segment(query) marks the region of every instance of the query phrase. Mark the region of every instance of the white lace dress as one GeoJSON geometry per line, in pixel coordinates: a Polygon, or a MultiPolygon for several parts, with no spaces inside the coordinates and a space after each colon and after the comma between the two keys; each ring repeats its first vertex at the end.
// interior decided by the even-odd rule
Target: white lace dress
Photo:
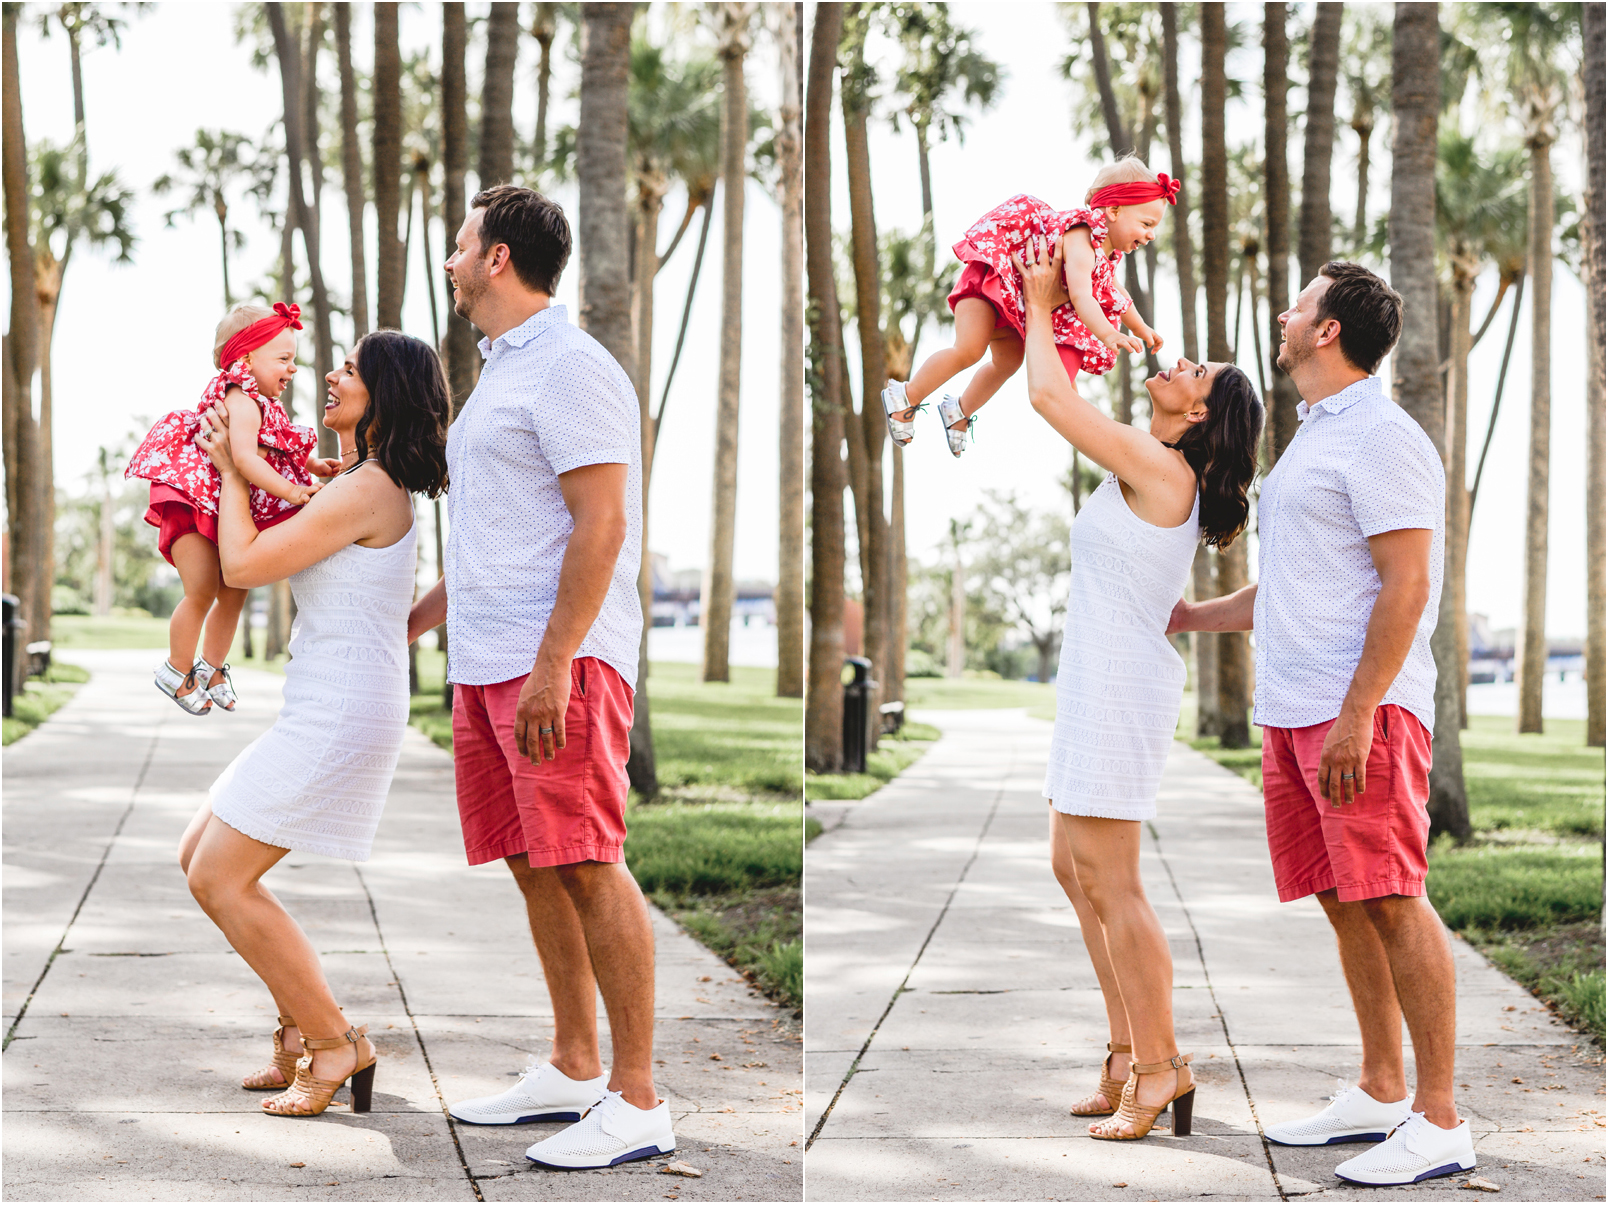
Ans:
{"type": "Polygon", "coordinates": [[[1111,474],[1091,495],[1072,524],[1070,590],[1057,681],[1057,711],[1043,793],[1055,809],[1068,814],[1140,821],[1156,816],[1156,796],[1175,729],[1186,676],[1186,665],[1164,633],[1172,609],[1182,596],[1199,540],[1199,496],[1188,521],[1175,528],[1158,528],[1136,517],[1124,498],[1117,478],[1111,474]]]}
{"type": "Polygon", "coordinates": [[[289,578],[298,609],[290,643],[282,711],[272,728],[243,750],[211,787],[212,813],[237,831],[277,848],[366,862],[398,759],[409,712],[406,624],[415,591],[416,524],[400,541],[381,549],[352,544],[289,578]]]}

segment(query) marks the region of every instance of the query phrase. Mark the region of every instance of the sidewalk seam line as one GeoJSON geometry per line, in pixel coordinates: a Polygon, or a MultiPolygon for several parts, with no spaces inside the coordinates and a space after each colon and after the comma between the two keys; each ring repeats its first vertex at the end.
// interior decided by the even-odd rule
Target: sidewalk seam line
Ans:
{"type": "Polygon", "coordinates": [[[376,905],[359,866],[354,864],[353,869],[366,898],[381,947],[399,993],[405,1014],[408,1018],[439,1102],[451,1138],[462,1168],[477,1202],[485,1201],[477,1179],[470,1169],[452,1116],[449,1111],[417,1020],[408,1003],[401,977],[395,967],[379,921],[376,905]]]}
{"type": "Polygon", "coordinates": [[[166,716],[158,720],[145,758],[133,785],[128,802],[114,829],[98,862],[57,944],[53,949],[0,1046],[0,1051],[8,1049],[33,1000],[59,954],[63,952],[69,934],[89,896],[97,882],[111,851],[136,803],[137,797],[154,756],[162,727],[166,721],[166,716]]]}
{"type": "Polygon", "coordinates": [[[880,1028],[907,987],[909,979],[919,963],[980,852],[1004,795],[1006,782],[1015,766],[1014,750],[979,833],[972,853],[956,879],[944,904],[901,981],[862,1045],[804,1145],[807,1153],[819,1136],[840,1097],[854,1075],[880,1028]]]}
{"type": "Polygon", "coordinates": [[[1230,1034],[1224,1009],[1216,993],[1207,964],[1201,939],[1188,905],[1183,896],[1163,848],[1154,821],[1147,821],[1146,825],[1157,853],[1192,933],[1203,975],[1227,1045],[1231,1053],[1259,1139],[1262,1145],[1275,1190],[1282,1202],[1290,1199],[1283,1187],[1267,1138],[1259,1119],[1255,1102],[1249,1087],[1236,1045],[1230,1034]]]}

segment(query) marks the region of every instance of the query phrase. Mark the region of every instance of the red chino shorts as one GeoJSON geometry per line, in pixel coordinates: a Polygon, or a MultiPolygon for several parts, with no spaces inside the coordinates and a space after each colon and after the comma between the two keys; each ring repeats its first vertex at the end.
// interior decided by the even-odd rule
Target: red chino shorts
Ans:
{"type": "Polygon", "coordinates": [[[1427,869],[1429,772],[1431,761],[1431,735],[1413,714],[1396,705],[1383,705],[1375,711],[1372,743],[1365,767],[1364,792],[1336,809],[1318,790],[1321,749],[1334,720],[1298,729],[1270,727],[1263,729],[1262,766],[1267,835],[1279,898],[1283,903],[1333,888],[1342,903],[1395,895],[1423,896],[1427,869]]]}
{"type": "Polygon", "coordinates": [[[527,853],[531,867],[562,866],[588,861],[622,862],[628,785],[626,770],[633,711],[633,691],[613,667],[594,657],[580,657],[571,662],[571,696],[565,718],[566,745],[553,760],[534,765],[519,753],[514,736],[515,707],[527,676],[489,685],[454,686],[453,731],[457,798],[468,863],[474,865],[527,853]]]}

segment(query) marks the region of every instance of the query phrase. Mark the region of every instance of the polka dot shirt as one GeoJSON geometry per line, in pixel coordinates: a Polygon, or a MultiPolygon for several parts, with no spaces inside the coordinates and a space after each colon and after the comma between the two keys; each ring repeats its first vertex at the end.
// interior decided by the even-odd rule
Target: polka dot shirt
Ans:
{"type": "Polygon", "coordinates": [[[1255,605],[1256,683],[1254,721],[1262,726],[1304,727],[1336,718],[1362,654],[1368,622],[1381,585],[1366,542],[1370,536],[1401,529],[1431,529],[1430,593],[1406,661],[1381,702],[1402,706],[1433,732],[1436,671],[1430,647],[1443,582],[1444,472],[1437,450],[1419,425],[1385,393],[1379,378],[1371,376],[1322,401],[1298,406],[1300,429],[1263,484],[1258,508],[1259,582],[1255,605]]]}
{"type": "Polygon", "coordinates": [[[642,624],[637,588],[643,517],[639,404],[628,375],[598,341],[568,322],[565,307],[553,304],[496,339],[479,343],[485,362],[479,381],[450,430],[447,444],[449,532],[445,551],[450,681],[474,686],[502,682],[529,674],[555,603],[562,560],[574,525],[559,485],[558,476],[585,465],[615,463],[629,465],[625,504],[628,529],[603,606],[575,655],[596,657],[612,666],[634,688],[642,624]]]}

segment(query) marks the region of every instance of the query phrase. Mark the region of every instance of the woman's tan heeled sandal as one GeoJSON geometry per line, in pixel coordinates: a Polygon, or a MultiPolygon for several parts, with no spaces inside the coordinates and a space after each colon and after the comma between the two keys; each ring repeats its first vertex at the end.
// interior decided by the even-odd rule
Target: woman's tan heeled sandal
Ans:
{"type": "Polygon", "coordinates": [[[1173,1114],[1173,1137],[1189,1137],[1191,1130],[1195,1084],[1187,1068],[1194,1055],[1175,1055],[1171,1059],[1151,1064],[1131,1064],[1129,1078],[1124,1086],[1120,1106],[1114,1115],[1098,1129],[1091,1126],[1091,1137],[1108,1140],[1134,1140],[1146,1137],[1161,1113],[1171,1107],[1173,1114]],[[1170,1069],[1175,1070],[1177,1091],[1171,1100],[1159,1106],[1140,1105],[1137,1101],[1138,1075],[1162,1073],[1170,1069]],[[1124,1124],[1132,1128],[1130,1133],[1118,1132],[1124,1124]],[[1185,1072],[1181,1087],[1180,1070],[1185,1072]]]}
{"type": "Polygon", "coordinates": [[[1132,1054],[1131,1045],[1108,1042],[1107,1047],[1108,1055],[1102,1066],[1098,1092],[1075,1102],[1069,1110],[1073,1116],[1099,1116],[1114,1113],[1118,1106],[1112,1102],[1120,1101],[1125,1081],[1117,1080],[1110,1075],[1111,1055],[1117,1053],[1132,1054]],[[1106,1103],[1102,1105],[1095,1103],[1103,1098],[1106,1103]]]}
{"type": "Polygon", "coordinates": [[[293,1084],[300,1053],[287,1051],[283,1045],[284,1029],[295,1026],[294,1018],[280,1014],[277,1018],[277,1027],[273,1034],[273,1053],[271,1065],[242,1079],[242,1088],[254,1091],[270,1090],[283,1091],[293,1084]],[[271,1078],[277,1073],[279,1079],[271,1078]]]}
{"type": "Polygon", "coordinates": [[[264,1111],[283,1116],[316,1116],[327,1108],[335,1092],[350,1079],[352,1094],[352,1113],[365,1113],[370,1111],[376,1056],[372,1044],[366,1039],[366,1025],[352,1028],[337,1038],[301,1038],[307,1053],[297,1062],[295,1080],[289,1089],[262,1102],[264,1111]],[[314,1051],[336,1049],[348,1043],[353,1044],[359,1065],[338,1080],[319,1079],[312,1074],[312,1055],[314,1051]],[[368,1048],[368,1060],[364,1063],[360,1039],[368,1048]]]}

